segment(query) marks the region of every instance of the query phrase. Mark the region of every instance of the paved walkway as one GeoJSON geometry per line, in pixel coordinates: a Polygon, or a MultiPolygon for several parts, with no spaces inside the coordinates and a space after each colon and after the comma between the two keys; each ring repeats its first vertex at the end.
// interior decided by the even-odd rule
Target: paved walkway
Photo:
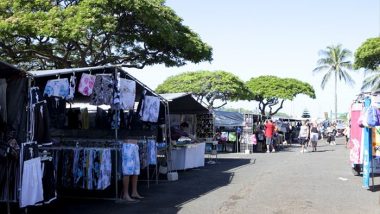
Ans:
{"type": "MultiPolygon", "coordinates": [[[[303,213],[353,213],[380,214],[380,191],[372,192],[361,188],[361,177],[356,177],[352,175],[348,159],[348,151],[344,146],[342,142],[338,141],[338,145],[332,147],[321,142],[318,148],[318,152],[300,153],[299,145],[294,145],[284,150],[275,153],[233,154],[227,154],[219,155],[220,159],[216,165],[207,165],[203,168],[184,171],[179,172],[179,180],[174,182],[162,181],[158,185],[154,184],[148,189],[144,183],[140,183],[141,192],[146,198],[137,204],[120,204],[113,201],[87,200],[59,200],[56,204],[40,208],[29,209],[29,213],[78,213],[85,214],[110,213],[203,213],[303,213]]],[[[376,178],[375,184],[380,184],[380,179],[376,178]]]]}

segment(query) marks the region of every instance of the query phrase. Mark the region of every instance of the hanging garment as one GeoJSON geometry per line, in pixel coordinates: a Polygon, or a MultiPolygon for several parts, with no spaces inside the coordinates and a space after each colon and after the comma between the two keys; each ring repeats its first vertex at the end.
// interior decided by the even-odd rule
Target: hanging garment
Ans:
{"type": "Polygon", "coordinates": [[[81,117],[82,129],[89,129],[90,125],[89,117],[88,108],[83,108],[79,111],[81,111],[81,117]]]}
{"type": "Polygon", "coordinates": [[[42,180],[41,159],[42,158],[38,157],[25,161],[24,160],[23,172],[21,184],[20,207],[22,208],[30,205],[34,205],[39,202],[44,200],[42,180]]]}
{"type": "Polygon", "coordinates": [[[354,164],[360,164],[362,160],[360,157],[361,157],[361,153],[362,135],[362,128],[360,128],[359,123],[359,118],[361,114],[361,111],[363,107],[362,104],[357,103],[359,104],[353,104],[351,108],[351,114],[350,112],[351,117],[350,124],[351,127],[350,132],[350,141],[349,145],[350,149],[350,161],[354,164]]]}
{"type": "Polygon", "coordinates": [[[101,74],[103,75],[97,75],[96,78],[90,104],[95,105],[100,105],[104,104],[107,105],[111,105],[113,102],[114,85],[114,81],[111,75],[105,74],[101,74]]]}
{"type": "Polygon", "coordinates": [[[111,129],[119,129],[120,127],[120,110],[111,110],[111,114],[110,112],[111,118],[111,129]]]}
{"type": "Polygon", "coordinates": [[[81,112],[80,108],[70,108],[67,112],[68,124],[68,128],[73,129],[78,129],[82,127],[80,116],[81,112]]]}
{"type": "Polygon", "coordinates": [[[62,155],[62,177],[61,175],[62,182],[62,186],[66,188],[70,188],[73,187],[73,177],[74,179],[73,172],[73,166],[74,154],[74,150],[63,150],[62,155]]]}
{"type": "Polygon", "coordinates": [[[46,103],[38,103],[34,105],[34,111],[33,115],[32,122],[34,126],[32,130],[34,130],[33,139],[35,141],[36,141],[41,144],[42,143],[47,143],[51,142],[51,140],[49,128],[49,116],[46,103]]]}
{"type": "Polygon", "coordinates": [[[136,93],[136,82],[132,80],[124,79],[120,79],[120,105],[121,109],[126,110],[133,110],[134,108],[136,93]]]}
{"type": "Polygon", "coordinates": [[[69,93],[67,97],[65,98],[68,100],[73,100],[74,98],[75,91],[76,85],[76,76],[74,75],[73,74],[70,78],[69,89],[69,93]]]}
{"type": "Polygon", "coordinates": [[[99,190],[103,190],[110,186],[111,184],[112,163],[111,158],[111,150],[109,149],[106,149],[102,150],[100,158],[101,159],[100,163],[100,174],[97,185],[97,189],[99,190]]]}
{"type": "Polygon", "coordinates": [[[84,188],[84,167],[86,163],[85,164],[84,154],[84,150],[82,149],[75,149],[74,151],[73,168],[73,181],[74,187],[79,188],[84,188]]]}
{"type": "Polygon", "coordinates": [[[49,116],[50,127],[60,129],[64,128],[66,119],[66,102],[63,98],[59,97],[47,97],[46,99],[49,116]]]}
{"type": "Polygon", "coordinates": [[[160,101],[158,97],[150,96],[145,96],[142,105],[141,110],[139,114],[140,116],[142,121],[149,122],[157,122],[158,118],[160,105],[160,101]]]}
{"type": "Polygon", "coordinates": [[[7,105],[6,98],[7,98],[6,94],[7,90],[7,86],[6,79],[0,79],[0,117],[2,120],[0,123],[6,123],[7,119],[7,105]]]}
{"type": "Polygon", "coordinates": [[[148,153],[148,164],[155,165],[157,164],[157,156],[156,141],[152,139],[148,139],[147,141],[148,153]]]}
{"type": "Polygon", "coordinates": [[[147,167],[148,165],[148,153],[147,153],[148,151],[147,144],[146,140],[139,140],[138,143],[139,151],[138,149],[139,154],[140,164],[140,168],[143,169],[147,167]]]}
{"type": "Polygon", "coordinates": [[[40,90],[39,87],[31,87],[29,92],[30,100],[30,104],[35,104],[44,100],[44,99],[40,90]]]}
{"type": "Polygon", "coordinates": [[[52,159],[50,160],[46,160],[42,161],[42,178],[43,194],[43,198],[44,198],[43,202],[44,204],[48,204],[57,198],[56,187],[56,173],[53,160],[52,159]]]}
{"type": "Polygon", "coordinates": [[[235,132],[229,132],[228,137],[228,141],[235,142],[237,139],[237,133],[235,132]]]}
{"type": "Polygon", "coordinates": [[[140,166],[139,149],[137,144],[131,143],[123,143],[122,154],[122,172],[124,176],[131,175],[139,175],[140,173],[140,166]]]}
{"type": "Polygon", "coordinates": [[[221,132],[221,141],[228,141],[228,132],[221,132]]]}
{"type": "Polygon", "coordinates": [[[49,97],[53,96],[60,97],[64,98],[65,100],[69,96],[70,90],[69,82],[67,78],[64,78],[60,79],[48,80],[46,85],[45,88],[43,95],[49,97]]]}
{"type": "Polygon", "coordinates": [[[120,99],[121,94],[120,93],[120,75],[118,72],[116,76],[114,76],[113,90],[113,96],[112,109],[119,110],[121,106],[120,99]]]}
{"type": "Polygon", "coordinates": [[[83,73],[81,77],[78,89],[78,92],[85,96],[90,96],[93,92],[94,85],[96,77],[96,76],[88,74],[83,73]]]}

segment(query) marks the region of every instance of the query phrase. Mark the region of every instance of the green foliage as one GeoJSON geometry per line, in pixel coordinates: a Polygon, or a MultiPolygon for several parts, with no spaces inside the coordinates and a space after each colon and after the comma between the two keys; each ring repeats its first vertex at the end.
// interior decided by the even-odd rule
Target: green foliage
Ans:
{"type": "Polygon", "coordinates": [[[256,100],[265,99],[277,98],[281,99],[292,100],[299,94],[304,94],[314,99],[315,97],[315,92],[313,88],[310,84],[291,78],[282,78],[274,76],[260,76],[256,78],[252,78],[245,84],[249,87],[254,97],[251,97],[256,100]]]}
{"type": "Polygon", "coordinates": [[[262,115],[266,115],[266,111],[271,116],[277,113],[283,106],[284,100],[292,100],[299,94],[304,94],[312,98],[316,98],[314,89],[310,84],[291,78],[281,78],[274,76],[260,76],[255,78],[251,78],[246,84],[252,93],[250,98],[259,102],[259,108],[262,115]],[[278,104],[281,105],[275,110],[272,108],[278,104]],[[269,111],[265,110],[268,106],[269,111]]]}
{"type": "Polygon", "coordinates": [[[364,68],[372,70],[377,70],[380,64],[380,37],[375,37],[377,38],[372,38],[368,39],[356,50],[355,55],[355,61],[354,65],[355,69],[364,68]]]}
{"type": "Polygon", "coordinates": [[[242,99],[246,99],[251,96],[248,89],[243,82],[236,76],[230,73],[223,71],[197,71],[195,72],[187,72],[174,76],[170,77],[157,87],[156,92],[159,93],[169,93],[188,92],[193,94],[197,97],[199,101],[206,102],[209,108],[220,108],[214,106],[214,100],[221,100],[225,102],[222,106],[226,104],[227,101],[234,101],[242,99]]]}
{"type": "Polygon", "coordinates": [[[380,38],[378,37],[376,38],[372,38],[368,39],[356,50],[355,55],[355,62],[354,67],[357,69],[362,68],[366,69],[365,75],[367,75],[362,84],[362,90],[369,89],[373,91],[379,90],[380,86],[380,72],[379,68],[380,62],[380,38]]]}
{"type": "Polygon", "coordinates": [[[182,19],[170,8],[165,5],[165,0],[32,0],[9,0],[0,2],[0,59],[29,68],[40,69],[73,67],[94,66],[108,64],[124,64],[128,67],[142,68],[147,65],[159,64],[163,63],[167,66],[182,66],[188,61],[195,63],[212,60],[212,48],[201,40],[199,36],[188,27],[182,24],[182,19]]]}

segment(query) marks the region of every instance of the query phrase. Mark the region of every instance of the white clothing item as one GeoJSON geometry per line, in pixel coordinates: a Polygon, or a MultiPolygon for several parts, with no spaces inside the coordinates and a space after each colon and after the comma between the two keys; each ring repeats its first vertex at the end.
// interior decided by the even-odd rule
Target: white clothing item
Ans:
{"type": "Polygon", "coordinates": [[[42,158],[38,157],[37,158],[31,159],[24,162],[23,172],[22,179],[21,187],[20,206],[22,208],[30,205],[34,205],[44,199],[43,196],[42,173],[41,163],[41,159],[42,158]]]}
{"type": "Polygon", "coordinates": [[[309,130],[307,126],[301,126],[300,128],[299,137],[302,137],[307,138],[308,136],[308,134],[309,130]]]}
{"type": "Polygon", "coordinates": [[[135,100],[136,92],[136,83],[135,81],[121,78],[120,81],[120,105],[121,109],[125,110],[129,110],[134,109],[135,100]]]}
{"type": "Polygon", "coordinates": [[[69,95],[67,97],[68,100],[72,100],[74,99],[74,95],[76,86],[76,76],[74,75],[73,74],[70,78],[69,93],[69,95]]]}
{"type": "Polygon", "coordinates": [[[318,133],[311,133],[311,141],[313,142],[317,142],[318,140],[318,133]]]}
{"type": "Polygon", "coordinates": [[[157,122],[158,120],[160,104],[160,101],[158,97],[150,96],[145,96],[145,97],[143,101],[142,107],[140,112],[141,120],[147,122],[157,122]]]}

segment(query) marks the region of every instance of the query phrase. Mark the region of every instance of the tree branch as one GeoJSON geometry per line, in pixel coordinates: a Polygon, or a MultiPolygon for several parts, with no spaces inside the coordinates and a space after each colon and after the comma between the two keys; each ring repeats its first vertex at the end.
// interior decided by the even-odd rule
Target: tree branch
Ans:
{"type": "Polygon", "coordinates": [[[283,99],[280,104],[280,105],[277,110],[274,111],[272,115],[271,113],[271,116],[277,114],[279,110],[283,108],[283,104],[285,100],[283,99]]]}

